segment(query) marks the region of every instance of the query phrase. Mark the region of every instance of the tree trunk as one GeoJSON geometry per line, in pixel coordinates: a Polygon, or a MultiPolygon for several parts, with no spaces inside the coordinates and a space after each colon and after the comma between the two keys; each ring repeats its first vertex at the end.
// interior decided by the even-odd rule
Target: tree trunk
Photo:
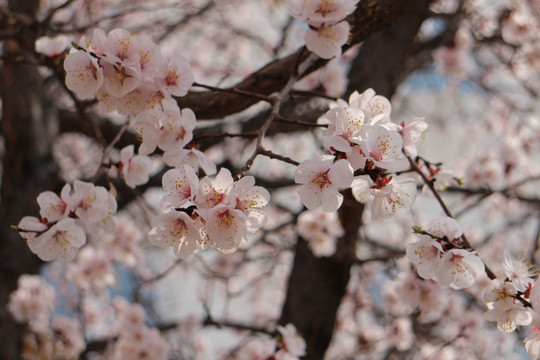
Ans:
{"type": "MultiPolygon", "coordinates": [[[[44,168],[48,154],[47,137],[44,128],[42,113],[42,80],[37,67],[33,65],[28,65],[27,59],[31,59],[38,27],[34,24],[19,24],[17,34],[3,43],[4,62],[2,68],[2,82],[1,86],[2,110],[1,128],[5,149],[2,160],[2,171],[0,219],[0,347],[3,359],[18,359],[20,352],[20,343],[21,327],[16,325],[6,309],[10,293],[16,288],[18,276],[25,273],[37,273],[41,263],[37,257],[30,252],[25,242],[16,231],[10,229],[10,225],[16,225],[24,215],[37,215],[36,195],[43,189],[43,184],[48,175],[44,168]]],[[[10,11],[25,16],[30,20],[35,19],[40,1],[30,0],[10,0],[8,6],[10,11]]]]}
{"type": "MultiPolygon", "coordinates": [[[[313,255],[306,242],[300,239],[297,244],[294,262],[288,285],[287,295],[280,320],[280,324],[293,323],[307,342],[307,354],[304,358],[310,360],[323,359],[332,337],[338,308],[345,293],[355,256],[355,251],[364,206],[356,201],[349,190],[345,192],[344,202],[338,214],[345,231],[344,237],[339,239],[336,254],[327,258],[318,258],[313,255]]],[[[402,17],[390,27],[371,36],[364,42],[351,68],[348,94],[355,90],[360,92],[371,87],[379,94],[390,98],[399,84],[407,75],[406,63],[420,25],[427,15],[427,6],[430,1],[424,1],[402,17]]]]}

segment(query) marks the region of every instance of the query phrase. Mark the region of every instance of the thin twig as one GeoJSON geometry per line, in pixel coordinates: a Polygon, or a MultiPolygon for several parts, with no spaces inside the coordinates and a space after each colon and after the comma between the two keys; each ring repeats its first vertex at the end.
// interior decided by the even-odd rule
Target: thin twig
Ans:
{"type": "MultiPolygon", "coordinates": [[[[426,184],[433,194],[446,215],[451,218],[455,218],[454,217],[443,200],[440,195],[435,188],[432,180],[428,179],[427,177],[418,166],[416,163],[409,155],[405,154],[411,166],[421,177],[425,184],[426,184]]],[[[476,250],[470,243],[467,238],[465,234],[462,234],[461,238],[465,248],[472,252],[476,250]]],[[[485,270],[488,277],[492,280],[496,278],[495,274],[484,262],[485,270]]]]}

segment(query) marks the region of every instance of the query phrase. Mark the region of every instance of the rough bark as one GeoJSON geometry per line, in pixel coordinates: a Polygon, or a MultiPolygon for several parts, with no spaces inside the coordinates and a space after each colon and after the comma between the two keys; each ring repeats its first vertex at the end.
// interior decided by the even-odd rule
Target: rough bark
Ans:
{"type": "MultiPolygon", "coordinates": [[[[359,3],[356,11],[347,19],[351,25],[351,34],[350,41],[346,48],[362,42],[372,34],[388,26],[414,6],[422,2],[422,0],[364,0],[359,3]]],[[[184,97],[176,99],[181,107],[189,107],[195,112],[198,120],[221,118],[238,112],[258,102],[258,98],[235,93],[215,93],[210,91],[206,92],[191,93],[184,97]]],[[[251,92],[265,95],[269,95],[283,88],[299,62],[305,59],[309,53],[303,48],[288,57],[274,61],[249,76],[231,89],[236,89],[246,92],[251,92]]],[[[321,59],[307,71],[313,71],[325,64],[326,60],[321,59]]]]}
{"type": "MultiPolygon", "coordinates": [[[[316,258],[303,240],[298,240],[292,272],[290,276],[286,299],[280,320],[281,324],[293,323],[307,341],[307,354],[305,359],[323,359],[332,337],[338,308],[345,293],[354,259],[359,230],[362,225],[361,218],[364,207],[353,198],[350,191],[346,191],[344,202],[339,212],[339,216],[345,231],[343,238],[339,239],[336,254],[328,258],[316,258]]],[[[427,14],[428,1],[423,1],[389,27],[369,37],[364,43],[353,65],[350,75],[349,93],[355,90],[361,91],[370,87],[375,89],[379,94],[390,97],[407,74],[406,63],[420,25],[427,14]]]]}
{"type": "MultiPolygon", "coordinates": [[[[2,160],[2,173],[0,219],[0,350],[3,359],[16,359],[19,355],[18,341],[20,337],[20,327],[15,324],[7,312],[6,305],[9,299],[9,293],[15,289],[18,277],[24,273],[37,273],[41,263],[35,255],[31,254],[24,240],[14,231],[10,229],[10,225],[16,225],[24,215],[37,214],[36,194],[46,186],[47,173],[44,168],[48,162],[46,158],[48,152],[42,114],[41,97],[41,77],[36,66],[27,65],[21,59],[28,58],[33,49],[37,28],[32,24],[23,24],[16,29],[17,33],[14,37],[5,41],[3,45],[4,62],[2,66],[2,82],[1,86],[2,106],[1,130],[5,143],[5,150],[2,160]]],[[[34,19],[40,1],[30,0],[10,0],[8,4],[10,11],[34,19]]]]}

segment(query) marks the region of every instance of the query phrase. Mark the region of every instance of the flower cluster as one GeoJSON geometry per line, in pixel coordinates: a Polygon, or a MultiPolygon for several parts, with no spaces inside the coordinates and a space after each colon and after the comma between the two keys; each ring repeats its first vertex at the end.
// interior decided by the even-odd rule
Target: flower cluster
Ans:
{"type": "Polygon", "coordinates": [[[277,331],[276,338],[259,337],[250,342],[245,346],[240,349],[236,358],[240,360],[264,360],[268,359],[283,360],[296,360],[305,355],[306,355],[306,343],[293,324],[289,323],[284,326],[278,326],[277,331]]]}
{"type": "Polygon", "coordinates": [[[118,339],[115,344],[112,359],[139,359],[150,358],[158,360],[163,360],[168,358],[169,346],[167,342],[161,335],[157,328],[148,327],[145,323],[146,312],[142,306],[138,304],[130,304],[122,298],[117,297],[112,301],[118,315],[116,323],[118,334],[118,339]]]}
{"type": "Polygon", "coordinates": [[[265,220],[265,215],[263,208],[268,203],[270,196],[266,189],[254,185],[256,180],[251,176],[246,176],[235,182],[229,170],[222,168],[213,180],[207,177],[200,180],[192,167],[185,165],[180,168],[171,169],[165,173],[162,179],[163,187],[168,193],[162,200],[162,206],[166,211],[152,221],[153,228],[149,235],[149,239],[152,244],[162,247],[172,246],[176,255],[181,258],[185,258],[197,250],[212,244],[219,250],[225,252],[234,252],[245,239],[248,231],[255,232],[262,226],[265,220]]]}
{"type": "Polygon", "coordinates": [[[337,245],[337,239],[344,235],[344,230],[341,225],[336,212],[326,212],[318,208],[317,209],[303,212],[298,216],[297,229],[298,233],[307,241],[310,248],[315,256],[319,257],[324,256],[331,256],[335,253],[337,245]]]}
{"type": "Polygon", "coordinates": [[[7,308],[17,322],[22,323],[27,323],[30,328],[34,331],[38,331],[46,327],[49,321],[50,316],[54,308],[55,291],[54,288],[40,277],[35,275],[21,275],[18,280],[18,289],[10,294],[10,300],[7,308]]]}
{"type": "Polygon", "coordinates": [[[79,46],[70,52],[64,62],[64,68],[66,72],[66,85],[82,99],[97,97],[104,109],[116,110],[123,114],[134,115],[152,108],[165,99],[169,99],[173,96],[184,96],[194,80],[189,63],[181,57],[176,57],[168,60],[154,42],[141,36],[137,36],[124,29],[113,29],[107,36],[101,29],[95,29],[92,39],[84,37],[79,41],[79,46]]]}
{"type": "Polygon", "coordinates": [[[53,315],[55,295],[55,291],[53,287],[44,281],[41,277],[34,275],[22,275],[18,280],[18,289],[10,294],[10,300],[7,308],[17,322],[27,324],[32,331],[24,336],[24,353],[26,358],[76,358],[86,348],[80,325],[78,320],[60,315],[53,315]]]}
{"type": "Polygon", "coordinates": [[[323,146],[334,155],[325,155],[308,160],[300,164],[295,175],[295,181],[303,185],[299,192],[302,201],[309,210],[322,205],[323,210],[331,212],[339,208],[342,202],[342,195],[337,191],[348,187],[352,188],[353,194],[359,202],[372,202],[372,219],[388,218],[394,215],[398,209],[411,207],[416,197],[416,183],[413,178],[405,175],[388,176],[388,172],[402,171],[409,169],[409,164],[403,153],[416,154],[416,144],[421,138],[421,134],[428,126],[422,119],[415,119],[408,124],[397,125],[390,121],[391,103],[384,97],[376,94],[371,88],[359,95],[356,91],[351,95],[348,103],[340,99],[330,110],[319,118],[318,123],[328,125],[322,140],[323,146]]]}
{"type": "Polygon", "coordinates": [[[287,0],[287,9],[292,16],[310,25],[305,34],[305,42],[308,49],[322,58],[328,59],[341,54],[341,47],[347,42],[350,30],[350,26],[348,22],[342,20],[354,11],[358,0],[287,0]]]}
{"type": "Polygon", "coordinates": [[[91,38],[81,38],[77,47],[68,54],[64,62],[66,86],[81,99],[96,98],[100,109],[106,112],[118,111],[121,115],[136,116],[135,129],[142,140],[139,150],[139,155],[135,155],[132,147],[125,148],[122,152],[118,171],[131,188],[146,182],[150,171],[149,159],[143,156],[153,153],[157,147],[164,151],[163,159],[168,165],[173,166],[178,163],[177,157],[192,139],[196,120],[195,115],[191,109],[180,109],[172,96],[185,96],[194,79],[189,62],[178,56],[168,60],[156,44],[145,37],[134,35],[123,29],[114,29],[106,35],[103,31],[96,29],[91,38]]]}
{"type": "Polygon", "coordinates": [[[409,260],[416,265],[418,275],[424,279],[432,279],[437,281],[443,285],[447,285],[455,289],[461,289],[469,287],[475,282],[476,278],[484,272],[484,264],[478,255],[463,248],[463,244],[460,238],[463,233],[458,223],[454,219],[447,217],[440,217],[432,220],[424,231],[419,231],[420,241],[411,243],[407,246],[406,253],[409,260]]]}
{"type": "Polygon", "coordinates": [[[115,224],[113,218],[117,208],[117,203],[113,196],[103,187],[76,180],[73,185],[73,190],[70,184],[66,184],[62,190],[60,196],[50,191],[43,192],[38,196],[37,201],[40,207],[40,218],[29,216],[23,217],[17,227],[19,234],[26,240],[30,250],[43,260],[48,261],[58,258],[63,261],[70,261],[75,258],[79,250],[86,242],[87,234],[97,234],[103,232],[108,233],[114,230],[115,224]]]}
{"type": "Polygon", "coordinates": [[[284,326],[278,326],[278,330],[281,336],[279,344],[279,350],[276,352],[275,357],[277,359],[297,359],[302,356],[306,355],[306,343],[300,334],[298,334],[296,327],[290,323],[284,326]]]}

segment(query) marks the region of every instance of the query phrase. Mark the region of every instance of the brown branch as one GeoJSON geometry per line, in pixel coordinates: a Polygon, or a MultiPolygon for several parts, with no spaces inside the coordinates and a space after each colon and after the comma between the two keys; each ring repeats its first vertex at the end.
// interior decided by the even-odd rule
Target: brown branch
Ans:
{"type": "MultiPolygon", "coordinates": [[[[454,217],[449,209],[434,186],[433,181],[430,180],[418,166],[416,163],[410,156],[406,155],[406,156],[411,166],[421,177],[424,182],[428,187],[434,196],[446,215],[451,218],[455,218],[454,217]]],[[[474,253],[475,249],[471,244],[464,233],[460,236],[462,241],[465,249],[466,249],[474,253]]],[[[492,280],[496,278],[495,274],[487,265],[482,259],[484,263],[486,275],[492,280]]]]}
{"type": "MultiPolygon", "coordinates": [[[[422,0],[364,0],[359,3],[356,12],[347,19],[352,29],[349,44],[343,48],[346,49],[365,40],[372,34],[391,24],[412,7],[422,2],[422,0]]],[[[289,76],[293,71],[298,63],[304,61],[310,53],[301,48],[293,54],[281,59],[275,60],[231,88],[240,91],[262,94],[267,96],[282,89],[289,80],[289,76]]],[[[212,92],[201,92],[195,93],[191,92],[186,97],[176,98],[181,108],[188,107],[195,112],[199,120],[221,118],[228,115],[236,113],[256,103],[257,99],[233,93],[224,93],[216,94],[212,92]]],[[[299,76],[302,77],[326,64],[327,60],[319,59],[308,70],[299,76]]]]}

